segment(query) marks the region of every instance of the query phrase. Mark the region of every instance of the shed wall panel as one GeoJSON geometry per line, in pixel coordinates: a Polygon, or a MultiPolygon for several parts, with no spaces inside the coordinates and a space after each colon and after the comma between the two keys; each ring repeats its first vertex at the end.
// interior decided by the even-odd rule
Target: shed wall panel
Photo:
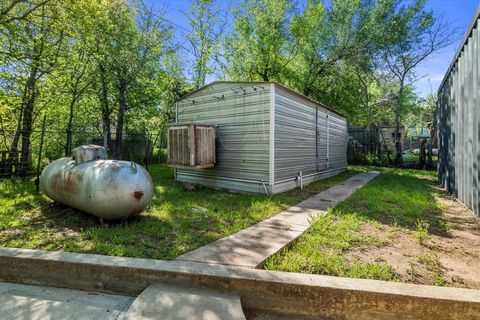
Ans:
{"type": "Polygon", "coordinates": [[[295,187],[298,183],[297,178],[300,171],[304,177],[303,181],[306,183],[338,173],[346,169],[347,129],[345,118],[297,94],[291,92],[281,87],[275,87],[275,94],[275,192],[280,192],[295,187]]]}
{"type": "Polygon", "coordinates": [[[247,192],[265,192],[262,181],[266,182],[268,189],[269,173],[269,127],[270,123],[269,106],[270,84],[220,83],[208,86],[181,100],[177,104],[177,122],[196,122],[217,125],[216,165],[212,168],[192,170],[176,169],[176,180],[204,185],[216,188],[234,189],[247,192]]]}
{"type": "Polygon", "coordinates": [[[328,118],[329,122],[329,157],[328,169],[342,169],[347,167],[347,156],[346,156],[348,140],[348,132],[346,119],[334,113],[330,113],[328,118]]]}

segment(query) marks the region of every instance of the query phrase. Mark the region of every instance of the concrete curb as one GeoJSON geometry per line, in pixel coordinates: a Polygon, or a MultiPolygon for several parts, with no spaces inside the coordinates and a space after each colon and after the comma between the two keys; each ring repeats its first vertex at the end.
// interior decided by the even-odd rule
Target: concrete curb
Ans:
{"type": "Polygon", "coordinates": [[[281,315],[351,319],[480,319],[480,291],[460,288],[446,288],[370,280],[279,272],[210,264],[179,261],[166,261],[59,252],[51,252],[36,250],[0,248],[0,281],[88,290],[134,296],[139,294],[152,283],[160,282],[206,288],[239,294],[246,313],[277,313],[281,315]]]}

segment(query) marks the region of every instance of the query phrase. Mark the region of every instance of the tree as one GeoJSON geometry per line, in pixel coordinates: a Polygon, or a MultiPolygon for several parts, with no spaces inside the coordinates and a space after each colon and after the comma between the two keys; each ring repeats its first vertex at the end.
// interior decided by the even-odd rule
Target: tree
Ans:
{"type": "Polygon", "coordinates": [[[433,161],[432,157],[433,149],[433,141],[436,135],[435,132],[435,126],[434,124],[435,114],[437,107],[438,100],[437,96],[431,93],[424,98],[419,100],[415,108],[412,108],[411,114],[407,116],[407,120],[409,117],[410,125],[424,129],[423,128],[427,127],[430,131],[430,139],[423,139],[422,144],[420,148],[419,167],[422,168],[433,168],[433,161]]]}
{"type": "Polygon", "coordinates": [[[65,48],[65,53],[62,55],[59,70],[51,80],[57,83],[64,83],[64,92],[68,97],[68,120],[65,129],[66,133],[65,146],[65,156],[69,156],[73,147],[73,135],[75,111],[77,105],[84,94],[92,85],[94,81],[92,62],[96,48],[94,42],[94,31],[93,20],[98,23],[98,19],[91,19],[96,15],[95,11],[99,9],[99,5],[90,1],[78,1],[70,8],[71,12],[69,20],[69,32],[68,36],[69,40],[65,48]]]}
{"type": "Polygon", "coordinates": [[[192,77],[195,89],[205,85],[206,76],[216,71],[215,65],[212,64],[213,58],[219,53],[221,37],[223,30],[224,23],[219,19],[220,10],[215,4],[214,0],[194,0],[189,13],[184,13],[188,20],[192,31],[184,34],[190,45],[189,53],[193,56],[193,60],[192,77]]]}
{"type": "Polygon", "coordinates": [[[455,38],[455,30],[440,17],[435,16],[433,12],[424,9],[425,0],[417,0],[414,4],[407,6],[402,5],[398,9],[386,33],[390,35],[389,42],[382,51],[382,55],[386,70],[392,74],[397,80],[399,84],[396,100],[395,121],[395,142],[396,148],[395,163],[398,165],[402,163],[402,150],[400,133],[402,109],[402,101],[405,91],[405,86],[419,79],[415,73],[415,68],[433,54],[441,50],[452,43],[455,38]]]}
{"type": "Polygon", "coordinates": [[[175,119],[174,102],[187,91],[203,85],[209,75],[220,70],[225,77],[235,80],[278,81],[328,105],[347,116],[349,123],[389,125],[414,121],[422,108],[415,104],[417,97],[411,86],[416,66],[446,43],[441,20],[425,10],[421,0],[406,6],[402,0],[308,0],[296,6],[290,0],[244,0],[232,8],[233,22],[228,34],[220,39],[226,21],[220,17],[223,5],[215,0],[195,0],[186,15],[193,33],[183,33],[184,39],[174,40],[171,22],[146,7],[141,1],[115,0],[87,0],[65,1],[43,0],[0,0],[0,146],[17,152],[21,150],[25,164],[38,144],[38,139],[34,133],[38,126],[39,113],[47,112],[48,142],[45,149],[50,159],[68,153],[75,144],[102,140],[112,157],[121,159],[124,143],[132,134],[145,133],[160,144],[165,140],[165,124],[175,119]],[[184,46],[190,52],[185,55],[177,49],[184,46]]]}
{"type": "Polygon", "coordinates": [[[58,57],[63,48],[65,35],[64,26],[65,11],[60,4],[46,1],[40,5],[25,1],[24,3],[12,7],[2,19],[11,23],[8,27],[2,30],[3,34],[9,36],[7,40],[2,41],[2,52],[6,52],[5,57],[6,68],[17,70],[18,80],[23,79],[23,86],[20,90],[21,94],[20,104],[17,109],[17,121],[16,130],[10,147],[11,151],[17,151],[20,138],[21,138],[21,162],[25,165],[20,168],[22,173],[26,173],[30,157],[30,139],[33,127],[34,111],[38,96],[38,82],[46,75],[52,72],[57,65],[58,57]],[[29,5],[28,9],[24,8],[29,5]]]}
{"type": "Polygon", "coordinates": [[[163,19],[144,6],[138,7],[138,14],[136,24],[138,26],[139,32],[132,38],[130,43],[125,43],[128,49],[124,51],[125,47],[120,49],[120,53],[121,60],[117,60],[115,70],[118,83],[118,108],[116,132],[116,150],[117,158],[121,157],[123,145],[123,136],[124,116],[127,109],[127,98],[128,90],[132,88],[135,84],[140,85],[145,79],[154,77],[154,73],[162,74],[159,63],[161,59],[170,49],[168,42],[173,34],[170,27],[163,23],[163,19]]]}
{"type": "MultiPolygon", "coordinates": [[[[304,94],[320,100],[328,99],[328,94],[323,90],[331,88],[334,94],[339,81],[346,80],[346,86],[352,86],[347,82],[352,82],[355,73],[349,66],[359,63],[368,64],[373,57],[380,42],[384,24],[392,6],[392,1],[369,1],[347,0],[333,0],[330,5],[325,5],[323,1],[309,0],[302,14],[296,15],[291,21],[290,29],[298,45],[298,55],[290,66],[292,78],[289,83],[304,94]],[[351,76],[349,80],[343,76],[351,76]]],[[[341,90],[341,96],[349,92],[341,90]]]]}
{"type": "Polygon", "coordinates": [[[11,23],[16,21],[25,20],[35,11],[46,4],[50,0],[0,0],[0,24],[4,24],[11,23]]]}
{"type": "Polygon", "coordinates": [[[250,1],[244,0],[239,8],[233,9],[234,21],[232,34],[225,39],[225,57],[228,65],[226,71],[231,79],[252,81],[259,80],[264,81],[279,80],[287,65],[295,57],[295,51],[287,49],[292,47],[290,42],[291,38],[288,29],[288,23],[292,8],[288,0],[256,0],[250,1]]]}
{"type": "Polygon", "coordinates": [[[102,107],[102,117],[104,136],[104,143],[109,146],[110,137],[111,117],[115,115],[115,139],[113,157],[118,159],[122,156],[126,115],[127,111],[131,110],[143,104],[134,101],[134,92],[139,88],[147,89],[145,83],[150,84],[150,89],[153,85],[151,79],[162,73],[161,66],[161,59],[170,49],[168,42],[172,35],[171,28],[165,24],[162,18],[141,3],[137,5],[132,5],[120,0],[108,3],[107,19],[101,26],[97,35],[97,51],[95,58],[99,76],[99,90],[102,107]],[[111,106],[114,100],[117,106],[115,111],[111,106]]]}

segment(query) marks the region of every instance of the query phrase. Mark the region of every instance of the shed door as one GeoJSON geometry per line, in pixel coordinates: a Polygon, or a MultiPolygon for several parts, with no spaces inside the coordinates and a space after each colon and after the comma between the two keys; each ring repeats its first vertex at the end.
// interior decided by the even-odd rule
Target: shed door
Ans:
{"type": "Polygon", "coordinates": [[[317,171],[322,171],[327,170],[328,166],[328,115],[325,111],[320,108],[317,108],[317,136],[316,157],[317,171]]]}

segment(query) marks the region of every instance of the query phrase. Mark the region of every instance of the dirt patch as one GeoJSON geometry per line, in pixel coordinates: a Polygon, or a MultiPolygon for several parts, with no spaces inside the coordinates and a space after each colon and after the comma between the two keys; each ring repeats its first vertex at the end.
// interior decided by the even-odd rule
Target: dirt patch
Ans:
{"type": "Polygon", "coordinates": [[[401,281],[419,284],[462,287],[476,289],[480,289],[480,219],[460,203],[446,196],[438,196],[437,200],[443,206],[443,217],[447,231],[442,233],[435,232],[434,226],[428,227],[428,234],[425,240],[419,236],[419,231],[381,224],[377,226],[365,223],[362,227],[361,234],[367,236],[374,236],[385,240],[383,246],[358,247],[348,252],[351,257],[365,262],[376,263],[386,263],[394,269],[401,281]]]}

